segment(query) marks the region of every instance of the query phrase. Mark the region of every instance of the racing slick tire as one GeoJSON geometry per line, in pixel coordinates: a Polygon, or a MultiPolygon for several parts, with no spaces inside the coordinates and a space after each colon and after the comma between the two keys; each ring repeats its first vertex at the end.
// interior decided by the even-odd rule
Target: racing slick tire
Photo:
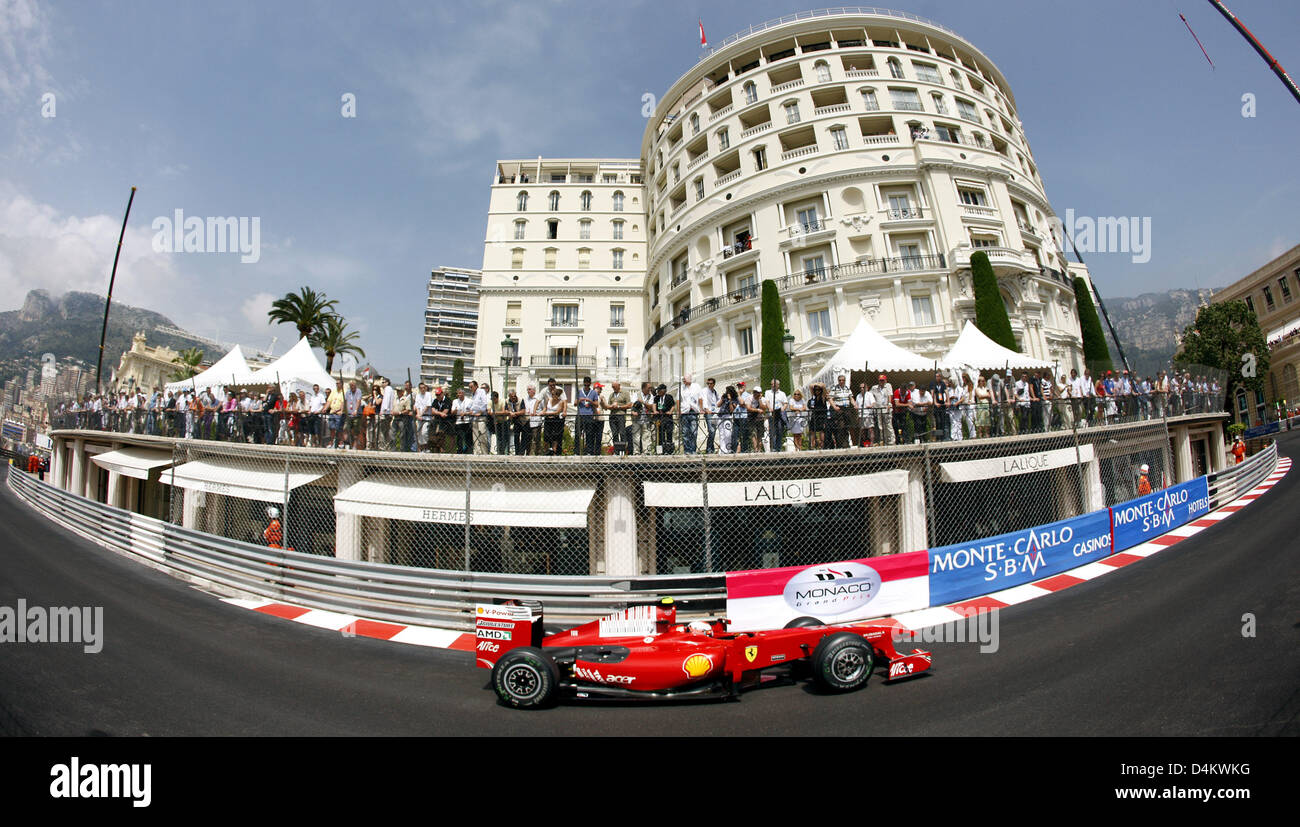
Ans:
{"type": "Polygon", "coordinates": [[[494,666],[492,674],[492,685],[501,700],[507,705],[521,709],[532,709],[543,708],[553,703],[558,690],[559,674],[556,664],[543,650],[535,647],[521,647],[507,652],[494,666]]]}
{"type": "Polygon", "coordinates": [[[785,629],[812,627],[817,627],[825,625],[821,620],[808,616],[803,616],[792,620],[783,627],[785,629]]]}
{"type": "Polygon", "coordinates": [[[832,692],[845,692],[855,690],[866,684],[871,674],[874,663],[874,653],[870,644],[859,635],[851,632],[843,632],[822,638],[814,651],[812,661],[814,679],[819,686],[832,692]]]}

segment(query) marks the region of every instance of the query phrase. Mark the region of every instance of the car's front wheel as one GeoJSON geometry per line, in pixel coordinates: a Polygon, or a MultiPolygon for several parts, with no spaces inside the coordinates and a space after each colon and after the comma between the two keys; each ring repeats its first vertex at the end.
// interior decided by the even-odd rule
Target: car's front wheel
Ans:
{"type": "Polygon", "coordinates": [[[543,650],[533,647],[522,647],[507,652],[494,666],[492,676],[493,686],[501,700],[512,707],[523,709],[541,708],[550,705],[555,699],[559,681],[558,669],[553,661],[543,650]]]}
{"type": "Polygon", "coordinates": [[[837,692],[851,691],[865,685],[870,676],[874,663],[874,653],[870,645],[860,636],[851,632],[844,632],[824,637],[813,652],[813,677],[822,688],[837,692]]]}

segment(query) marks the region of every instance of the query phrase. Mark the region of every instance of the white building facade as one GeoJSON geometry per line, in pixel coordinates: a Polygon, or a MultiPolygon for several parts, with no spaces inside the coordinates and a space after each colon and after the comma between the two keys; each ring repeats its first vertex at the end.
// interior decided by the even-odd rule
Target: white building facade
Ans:
{"type": "MultiPolygon", "coordinates": [[[[714,48],[664,94],[643,135],[640,162],[621,162],[619,170],[645,185],[623,184],[623,210],[613,213],[597,162],[501,162],[493,188],[484,265],[484,311],[478,353],[499,358],[503,319],[518,319],[522,333],[539,318],[546,329],[525,332],[524,360],[564,352],[555,304],[592,301],[603,310],[612,299],[599,290],[641,288],[624,298],[627,330],[619,333],[632,374],[660,382],[689,371],[727,381],[757,378],[761,337],[760,284],[771,278],[778,288],[787,327],[796,339],[793,373],[800,384],[819,371],[863,317],[894,342],[925,356],[940,358],[976,311],[968,261],[975,249],[988,253],[1021,351],[1069,369],[1084,366],[1072,281],[1087,269],[1067,263],[1050,230],[1053,216],[1007,81],[977,47],[940,25],[899,12],[813,12],[756,26],[714,48]],[[616,216],[624,221],[625,237],[571,238],[585,218],[598,233],[616,216]],[[623,248],[622,283],[610,284],[607,270],[616,243],[623,248]],[[580,184],[559,169],[566,163],[590,170],[580,184]],[[594,213],[576,200],[583,188],[593,188],[594,213]],[[498,290],[500,308],[488,311],[489,290],[498,290]]],[[[586,339],[575,352],[600,375],[613,333],[593,330],[591,311],[578,310],[586,339]]]]}

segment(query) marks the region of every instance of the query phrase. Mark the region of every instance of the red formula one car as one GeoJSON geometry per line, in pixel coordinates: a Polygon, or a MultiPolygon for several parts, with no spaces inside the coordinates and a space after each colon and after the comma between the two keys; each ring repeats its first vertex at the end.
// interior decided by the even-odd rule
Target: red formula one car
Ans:
{"type": "Polygon", "coordinates": [[[678,624],[673,598],[666,598],[658,605],[633,607],[565,631],[544,635],[541,604],[516,600],[500,605],[479,605],[476,611],[477,666],[492,669],[492,684],[503,703],[518,708],[546,707],[562,696],[596,700],[668,700],[735,697],[739,690],[763,683],[769,670],[781,670],[793,677],[809,676],[827,691],[850,691],[865,685],[879,656],[887,662],[887,680],[914,676],[930,669],[931,654],[920,650],[901,656],[893,646],[890,626],[824,626],[812,618],[800,618],[781,630],[744,633],[728,633],[725,619],[678,624]]]}

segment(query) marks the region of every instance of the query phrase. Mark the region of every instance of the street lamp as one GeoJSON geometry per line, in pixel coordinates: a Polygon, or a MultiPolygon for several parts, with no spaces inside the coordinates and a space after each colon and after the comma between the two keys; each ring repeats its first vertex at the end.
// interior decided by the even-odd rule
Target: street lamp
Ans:
{"type": "Polygon", "coordinates": [[[505,370],[505,375],[503,385],[503,391],[508,397],[508,369],[515,359],[518,352],[518,342],[512,339],[507,332],[506,338],[500,343],[501,351],[501,360],[505,370]]]}

